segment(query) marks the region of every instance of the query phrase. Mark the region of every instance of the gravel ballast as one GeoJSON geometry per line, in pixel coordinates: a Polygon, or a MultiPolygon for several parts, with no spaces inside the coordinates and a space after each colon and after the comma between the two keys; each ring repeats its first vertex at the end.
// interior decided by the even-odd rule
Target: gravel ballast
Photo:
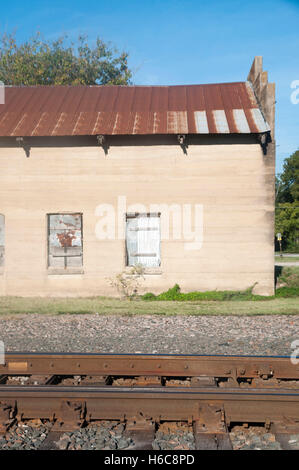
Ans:
{"type": "Polygon", "coordinates": [[[51,427],[50,423],[44,424],[38,420],[34,421],[30,421],[30,423],[25,423],[21,422],[12,426],[12,428],[4,435],[0,435],[0,450],[37,450],[46,438],[51,427]]]}
{"type": "MultiPolygon", "coordinates": [[[[125,434],[125,424],[114,421],[101,421],[71,432],[61,433],[54,443],[54,449],[61,450],[106,450],[111,451],[134,450],[135,441],[125,434]]],[[[50,422],[42,423],[35,419],[31,421],[14,425],[4,436],[0,436],[0,450],[36,450],[41,449],[44,442],[51,429],[50,422]]],[[[195,450],[195,442],[192,427],[186,423],[165,422],[158,427],[152,444],[153,450],[172,451],[181,450],[186,451],[195,450]]],[[[230,432],[230,438],[233,450],[282,450],[281,444],[276,439],[275,435],[261,426],[250,426],[246,428],[242,426],[234,426],[230,432]]],[[[287,441],[290,450],[299,450],[299,434],[288,435],[287,441]]]]}
{"type": "Polygon", "coordinates": [[[129,449],[134,445],[134,441],[130,438],[125,437],[123,432],[125,427],[124,424],[111,421],[104,421],[99,425],[92,425],[84,429],[80,429],[74,432],[64,433],[61,437],[57,444],[58,449],[63,450],[118,450],[129,449]]]}
{"type": "MultiPolygon", "coordinates": [[[[109,315],[35,315],[31,314],[0,318],[0,340],[4,342],[6,351],[33,352],[69,352],[125,354],[214,354],[237,355],[280,355],[289,356],[292,352],[292,342],[299,339],[299,318],[295,316],[280,315],[266,316],[158,316],[145,315],[141,316],[109,315]]],[[[57,444],[59,450],[97,450],[101,449],[118,450],[134,448],[134,442],[124,434],[123,424],[115,422],[102,422],[100,426],[96,425],[70,433],[63,433],[57,444]]],[[[48,425],[37,422],[15,425],[0,441],[0,449],[34,450],[39,448],[49,432],[48,425]]],[[[244,429],[241,425],[231,429],[231,439],[234,450],[281,450],[280,444],[275,440],[275,436],[261,427],[244,429]]],[[[152,447],[157,450],[194,450],[194,438],[191,428],[186,424],[169,425],[166,423],[157,430],[152,447]]],[[[291,448],[299,449],[299,435],[294,435],[289,438],[291,448]]]]}
{"type": "Polygon", "coordinates": [[[4,342],[5,351],[34,352],[72,352],[126,354],[136,353],[159,354],[215,354],[238,355],[290,355],[292,351],[291,343],[299,338],[299,317],[283,315],[239,317],[223,316],[156,316],[145,315],[141,316],[93,315],[68,315],[54,316],[29,314],[0,318],[0,340],[4,342]]]}

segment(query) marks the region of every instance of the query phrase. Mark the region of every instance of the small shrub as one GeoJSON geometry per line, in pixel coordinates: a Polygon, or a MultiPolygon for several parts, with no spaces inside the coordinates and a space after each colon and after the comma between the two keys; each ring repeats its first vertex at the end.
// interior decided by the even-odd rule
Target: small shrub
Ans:
{"type": "Polygon", "coordinates": [[[159,300],[181,300],[181,295],[180,288],[178,284],[177,284],[172,288],[171,288],[167,291],[158,295],[157,298],[159,300]]]}
{"type": "Polygon", "coordinates": [[[283,298],[294,297],[299,297],[299,287],[281,287],[276,290],[275,297],[283,298]]]}
{"type": "Polygon", "coordinates": [[[256,295],[252,293],[253,289],[255,285],[243,291],[211,291],[201,292],[197,291],[186,293],[182,293],[178,284],[177,283],[174,287],[169,289],[169,290],[158,295],[157,296],[151,293],[144,294],[141,298],[144,300],[151,301],[155,300],[160,301],[211,301],[248,300],[254,301],[255,300],[270,300],[274,298],[274,296],[266,296],[256,295]]]}
{"type": "Polygon", "coordinates": [[[293,267],[286,266],[282,267],[281,271],[278,276],[277,283],[278,286],[285,287],[283,286],[298,288],[299,286],[299,267],[291,266],[293,267]]]}
{"type": "Polygon", "coordinates": [[[138,296],[138,290],[140,286],[140,280],[143,279],[144,281],[144,267],[140,265],[135,265],[137,266],[132,267],[130,271],[124,271],[118,274],[113,278],[109,278],[108,280],[111,286],[116,288],[116,289],[119,294],[121,299],[128,299],[132,300],[138,296]]]}
{"type": "Polygon", "coordinates": [[[157,299],[156,295],[150,292],[148,293],[147,293],[142,296],[142,300],[151,301],[151,300],[155,300],[157,299]]]}

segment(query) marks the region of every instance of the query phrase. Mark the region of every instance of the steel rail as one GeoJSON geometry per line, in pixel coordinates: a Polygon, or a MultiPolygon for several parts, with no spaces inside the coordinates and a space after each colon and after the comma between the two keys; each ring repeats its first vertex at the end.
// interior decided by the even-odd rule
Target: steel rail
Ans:
{"type": "Polygon", "coordinates": [[[143,354],[129,355],[96,354],[30,353],[14,353],[10,352],[5,354],[5,364],[0,365],[0,375],[73,375],[114,376],[144,376],[189,377],[204,376],[240,378],[249,378],[270,377],[278,379],[299,380],[299,365],[292,364],[290,357],[272,356],[231,356],[189,355],[147,355],[143,354]]]}
{"type": "Polygon", "coordinates": [[[86,420],[113,419],[121,420],[132,419],[137,416],[142,416],[155,421],[168,420],[193,422],[201,418],[201,407],[216,406],[223,410],[226,423],[235,422],[280,422],[287,418],[293,421],[299,421],[299,391],[269,389],[265,390],[257,389],[244,390],[232,388],[228,389],[216,389],[212,387],[189,390],[185,388],[170,389],[163,387],[115,387],[107,386],[103,387],[77,386],[0,386],[0,403],[10,403],[14,408],[16,414],[24,419],[32,419],[36,418],[51,419],[57,418],[64,422],[65,405],[69,408],[68,416],[73,416],[72,421],[76,421],[76,416],[86,420]],[[79,416],[75,409],[80,410],[79,416]]]}
{"type": "Polygon", "coordinates": [[[287,388],[283,389],[272,388],[264,389],[258,388],[242,389],[235,387],[224,388],[206,387],[195,388],[177,387],[170,388],[166,387],[152,387],[148,386],[144,387],[108,386],[96,386],[92,385],[84,386],[68,386],[46,385],[31,386],[25,385],[2,385],[0,388],[0,398],[13,394],[16,397],[25,395],[29,393],[36,397],[41,396],[46,393],[50,396],[64,397],[68,397],[81,395],[82,397],[89,396],[93,397],[100,395],[122,394],[126,393],[132,395],[149,394],[158,395],[158,399],[163,395],[175,395],[179,394],[181,398],[196,395],[214,395],[223,400],[225,396],[244,397],[241,399],[247,399],[251,397],[263,396],[267,399],[272,396],[277,397],[276,399],[282,400],[285,397],[294,397],[299,400],[299,388],[297,392],[287,388]]]}
{"type": "Polygon", "coordinates": [[[133,428],[153,436],[153,422],[170,421],[187,421],[193,424],[198,442],[208,434],[213,442],[215,432],[221,442],[231,422],[272,424],[285,432],[285,423],[293,429],[298,429],[299,417],[299,389],[296,382],[299,378],[299,366],[292,363],[289,357],[261,356],[159,355],[134,354],[126,355],[105,354],[21,353],[8,352],[5,356],[5,363],[0,366],[0,432],[4,432],[16,420],[45,419],[54,422],[54,431],[72,430],[94,420],[118,420],[133,424],[133,428]],[[119,377],[130,380],[119,381],[119,377]]]}

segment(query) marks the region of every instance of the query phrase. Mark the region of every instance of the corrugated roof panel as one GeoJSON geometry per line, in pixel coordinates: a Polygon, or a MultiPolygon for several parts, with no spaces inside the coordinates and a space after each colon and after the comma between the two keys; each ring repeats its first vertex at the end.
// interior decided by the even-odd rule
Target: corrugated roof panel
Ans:
{"type": "Polygon", "coordinates": [[[60,105],[60,111],[66,114],[70,115],[77,112],[78,108],[80,111],[82,104],[84,101],[86,92],[86,88],[82,87],[78,87],[78,89],[74,89],[74,87],[70,87],[70,88],[67,94],[65,94],[64,99],[62,96],[62,101],[60,105]]]}
{"type": "MultiPolygon", "coordinates": [[[[135,113],[134,118],[133,134],[145,134],[152,133],[153,131],[153,113],[147,112],[139,112],[135,113]],[[151,130],[151,132],[148,131],[151,130]]],[[[128,130],[132,129],[132,126],[129,126],[128,130]]]]}
{"type": "Polygon", "coordinates": [[[187,104],[186,87],[182,86],[178,86],[176,87],[168,87],[168,107],[167,111],[186,111],[187,109],[187,104]]]}
{"type": "Polygon", "coordinates": [[[152,88],[151,93],[151,98],[150,111],[156,112],[167,111],[168,109],[168,92],[167,87],[150,87],[152,88]]]}
{"type": "Polygon", "coordinates": [[[134,101],[135,87],[120,87],[118,91],[117,100],[114,101],[114,104],[113,111],[116,111],[118,113],[125,113],[125,114],[131,111],[134,111],[134,101]]]}
{"type": "MultiPolygon", "coordinates": [[[[106,87],[101,87],[97,94],[97,102],[95,110],[105,112],[113,111],[113,110],[117,109],[118,97],[118,93],[120,89],[120,87],[108,86],[106,87]]],[[[91,87],[92,91],[94,87],[91,87]]]]}
{"type": "Polygon", "coordinates": [[[225,86],[221,85],[219,86],[223,104],[223,109],[229,109],[238,108],[242,107],[241,101],[238,92],[239,84],[235,84],[235,86],[225,86]]]}
{"type": "MultiPolygon", "coordinates": [[[[19,120],[15,122],[15,126],[12,128],[11,132],[13,136],[18,136],[23,135],[19,133],[21,130],[23,125],[24,128],[26,124],[27,113],[21,115],[19,120]]],[[[31,119],[32,121],[32,116],[31,119]]]]}
{"type": "Polygon", "coordinates": [[[236,90],[239,95],[241,99],[242,108],[247,108],[245,109],[252,108],[257,108],[258,106],[254,93],[249,83],[248,82],[240,83],[236,90]]]}
{"type": "Polygon", "coordinates": [[[43,122],[43,129],[42,134],[38,134],[41,135],[55,135],[54,130],[58,128],[57,124],[60,124],[61,116],[62,113],[47,113],[47,120],[43,122]]]}
{"type": "Polygon", "coordinates": [[[26,113],[26,106],[34,94],[35,89],[30,87],[31,88],[22,89],[22,93],[17,93],[12,96],[5,87],[5,104],[0,105],[0,112],[3,111],[8,113],[4,120],[1,124],[1,131],[4,133],[1,135],[14,135],[13,132],[18,126],[18,124],[23,118],[26,113]],[[9,99],[12,98],[12,101],[9,99]]]}
{"type": "Polygon", "coordinates": [[[126,135],[127,134],[131,132],[133,134],[139,132],[134,132],[134,126],[138,126],[138,117],[136,117],[137,112],[136,114],[135,110],[125,114],[123,113],[122,112],[121,121],[121,126],[122,134],[126,135]]]}
{"type": "Polygon", "coordinates": [[[168,127],[167,112],[159,112],[155,113],[155,122],[156,134],[167,134],[168,132],[168,127]]]}
{"type": "MultiPolygon", "coordinates": [[[[223,104],[230,133],[237,133],[239,132],[234,119],[233,110],[234,108],[238,108],[241,106],[241,102],[239,96],[237,92],[234,92],[234,88],[232,87],[225,87],[221,85],[220,86],[220,90],[222,98],[223,104]]],[[[236,88],[237,90],[237,85],[236,88]]]]}
{"type": "MultiPolygon", "coordinates": [[[[64,108],[67,104],[70,98],[71,88],[73,87],[57,87],[51,86],[52,92],[48,100],[45,105],[45,110],[52,114],[56,113],[59,114],[63,112],[64,108]]],[[[47,87],[43,87],[44,89],[47,87]]]]}
{"type": "Polygon", "coordinates": [[[187,115],[187,111],[177,112],[169,111],[167,114],[167,133],[172,134],[176,134],[180,133],[184,134],[188,133],[187,115]]]}
{"type": "Polygon", "coordinates": [[[249,126],[252,133],[259,133],[259,131],[256,125],[252,115],[250,111],[252,110],[248,108],[244,108],[244,113],[249,126]]]}
{"type": "Polygon", "coordinates": [[[99,113],[94,111],[88,112],[85,111],[80,113],[79,118],[76,124],[72,134],[75,135],[88,135],[93,134],[93,130],[97,121],[99,113]]]}
{"type": "Polygon", "coordinates": [[[234,109],[232,110],[233,114],[235,123],[239,133],[250,133],[250,129],[248,123],[243,109],[234,109]]]}
{"type": "Polygon", "coordinates": [[[77,135],[73,133],[75,132],[74,131],[80,118],[80,112],[75,112],[73,113],[65,113],[65,118],[63,124],[59,128],[56,135],[62,135],[60,136],[69,135],[77,135]]]}
{"type": "Polygon", "coordinates": [[[92,135],[100,134],[101,123],[103,119],[103,112],[99,112],[94,114],[93,125],[92,129],[91,134],[92,135]]]}
{"type": "Polygon", "coordinates": [[[223,84],[149,87],[141,86],[64,86],[6,87],[5,104],[0,105],[0,136],[30,136],[65,135],[126,134],[227,133],[256,133],[269,131],[269,127],[258,107],[252,88],[245,82],[223,84]]]}
{"type": "MultiPolygon", "coordinates": [[[[41,112],[41,111],[45,105],[46,106],[49,99],[51,99],[51,96],[53,92],[51,88],[53,87],[42,88],[44,87],[35,87],[34,89],[34,93],[29,97],[28,98],[25,105],[26,107],[26,113],[28,114],[41,112]]],[[[21,103],[17,104],[21,106],[21,103]]]]}
{"type": "Polygon", "coordinates": [[[13,87],[5,87],[5,104],[0,106],[0,109],[4,108],[6,112],[22,112],[25,106],[29,104],[31,99],[36,91],[36,87],[16,87],[16,93],[13,93],[13,87]]]}
{"type": "Polygon", "coordinates": [[[202,111],[206,109],[204,90],[205,90],[205,86],[197,85],[199,86],[190,86],[186,87],[187,95],[187,109],[191,111],[202,111]]]}
{"type": "MultiPolygon", "coordinates": [[[[56,121],[54,126],[52,130],[52,135],[60,135],[59,130],[64,124],[67,114],[62,112],[61,114],[60,112],[58,119],[56,121]]],[[[67,135],[66,133],[65,135],[67,135]]]]}
{"type": "Polygon", "coordinates": [[[117,119],[118,113],[116,112],[105,112],[100,114],[102,119],[101,122],[101,127],[99,124],[97,133],[99,134],[103,134],[112,135],[114,132],[116,135],[117,123],[117,119]]]}
{"type": "MultiPolygon", "coordinates": [[[[5,108],[6,112],[7,112],[14,109],[13,106],[15,98],[18,99],[18,87],[6,87],[4,88],[5,94],[5,108]],[[12,108],[9,107],[12,106],[12,108]]],[[[0,112],[3,107],[0,103],[0,112]]]]}
{"type": "Polygon", "coordinates": [[[21,119],[18,123],[16,127],[13,129],[12,134],[16,136],[21,136],[26,135],[29,133],[33,132],[33,129],[35,129],[41,117],[41,114],[37,112],[33,112],[29,115],[28,113],[24,114],[21,119]],[[30,116],[30,120],[28,117],[30,116]]]}
{"type": "Polygon", "coordinates": [[[158,112],[154,112],[153,115],[153,134],[157,134],[165,132],[165,130],[167,127],[167,119],[165,124],[165,121],[166,113],[158,112]]]}
{"type": "Polygon", "coordinates": [[[205,109],[210,110],[215,110],[224,109],[224,106],[220,90],[220,85],[216,84],[210,84],[212,85],[207,85],[204,89],[204,93],[205,109]]]}
{"type": "Polygon", "coordinates": [[[85,89],[84,97],[85,98],[80,101],[80,112],[84,113],[91,112],[89,113],[95,112],[98,108],[97,102],[98,104],[100,94],[98,90],[93,91],[93,87],[84,87],[85,89]]]}
{"type": "Polygon", "coordinates": [[[206,112],[204,111],[195,111],[194,113],[196,125],[196,129],[197,133],[202,134],[208,134],[209,132],[208,124],[207,119],[206,112]]]}
{"type": "Polygon", "coordinates": [[[207,109],[206,112],[207,119],[209,131],[209,133],[213,134],[217,134],[218,132],[214,116],[213,111],[214,110],[207,109]]]}
{"type": "Polygon", "coordinates": [[[268,124],[265,121],[260,110],[256,108],[252,108],[250,111],[251,113],[257,128],[258,128],[259,132],[266,132],[270,130],[270,128],[268,124]]]}
{"type": "Polygon", "coordinates": [[[151,100],[152,88],[150,87],[141,87],[137,86],[139,87],[134,87],[135,92],[134,93],[134,100],[132,106],[132,111],[141,112],[149,112],[150,110],[151,100]]]}
{"type": "Polygon", "coordinates": [[[221,134],[225,133],[229,133],[229,129],[227,119],[224,110],[214,110],[213,113],[216,126],[217,130],[217,133],[221,134]]]}
{"type": "MultiPolygon", "coordinates": [[[[35,125],[35,126],[36,127],[32,126],[32,131],[31,135],[34,136],[38,136],[43,125],[43,122],[45,122],[47,114],[48,113],[41,113],[43,114],[39,114],[39,118],[35,125]]],[[[0,126],[1,128],[1,123],[0,126]]]]}
{"type": "Polygon", "coordinates": [[[233,110],[228,108],[229,109],[225,109],[225,113],[228,125],[229,131],[229,133],[235,134],[233,133],[239,133],[239,132],[234,119],[233,110]]]}

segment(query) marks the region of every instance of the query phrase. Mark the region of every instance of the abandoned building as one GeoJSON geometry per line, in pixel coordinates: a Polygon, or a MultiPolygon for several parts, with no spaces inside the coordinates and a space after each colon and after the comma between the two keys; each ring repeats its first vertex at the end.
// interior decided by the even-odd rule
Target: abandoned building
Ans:
{"type": "Polygon", "coordinates": [[[5,103],[0,105],[0,295],[19,296],[76,296],[117,295],[108,279],[137,265],[144,266],[144,279],[141,284],[141,292],[162,292],[178,283],[183,291],[241,290],[254,286],[254,293],[270,296],[274,291],[274,260],[273,253],[275,149],[274,123],[275,103],[275,88],[263,70],[261,57],[256,56],[246,82],[177,86],[57,86],[5,87],[5,103]]]}

